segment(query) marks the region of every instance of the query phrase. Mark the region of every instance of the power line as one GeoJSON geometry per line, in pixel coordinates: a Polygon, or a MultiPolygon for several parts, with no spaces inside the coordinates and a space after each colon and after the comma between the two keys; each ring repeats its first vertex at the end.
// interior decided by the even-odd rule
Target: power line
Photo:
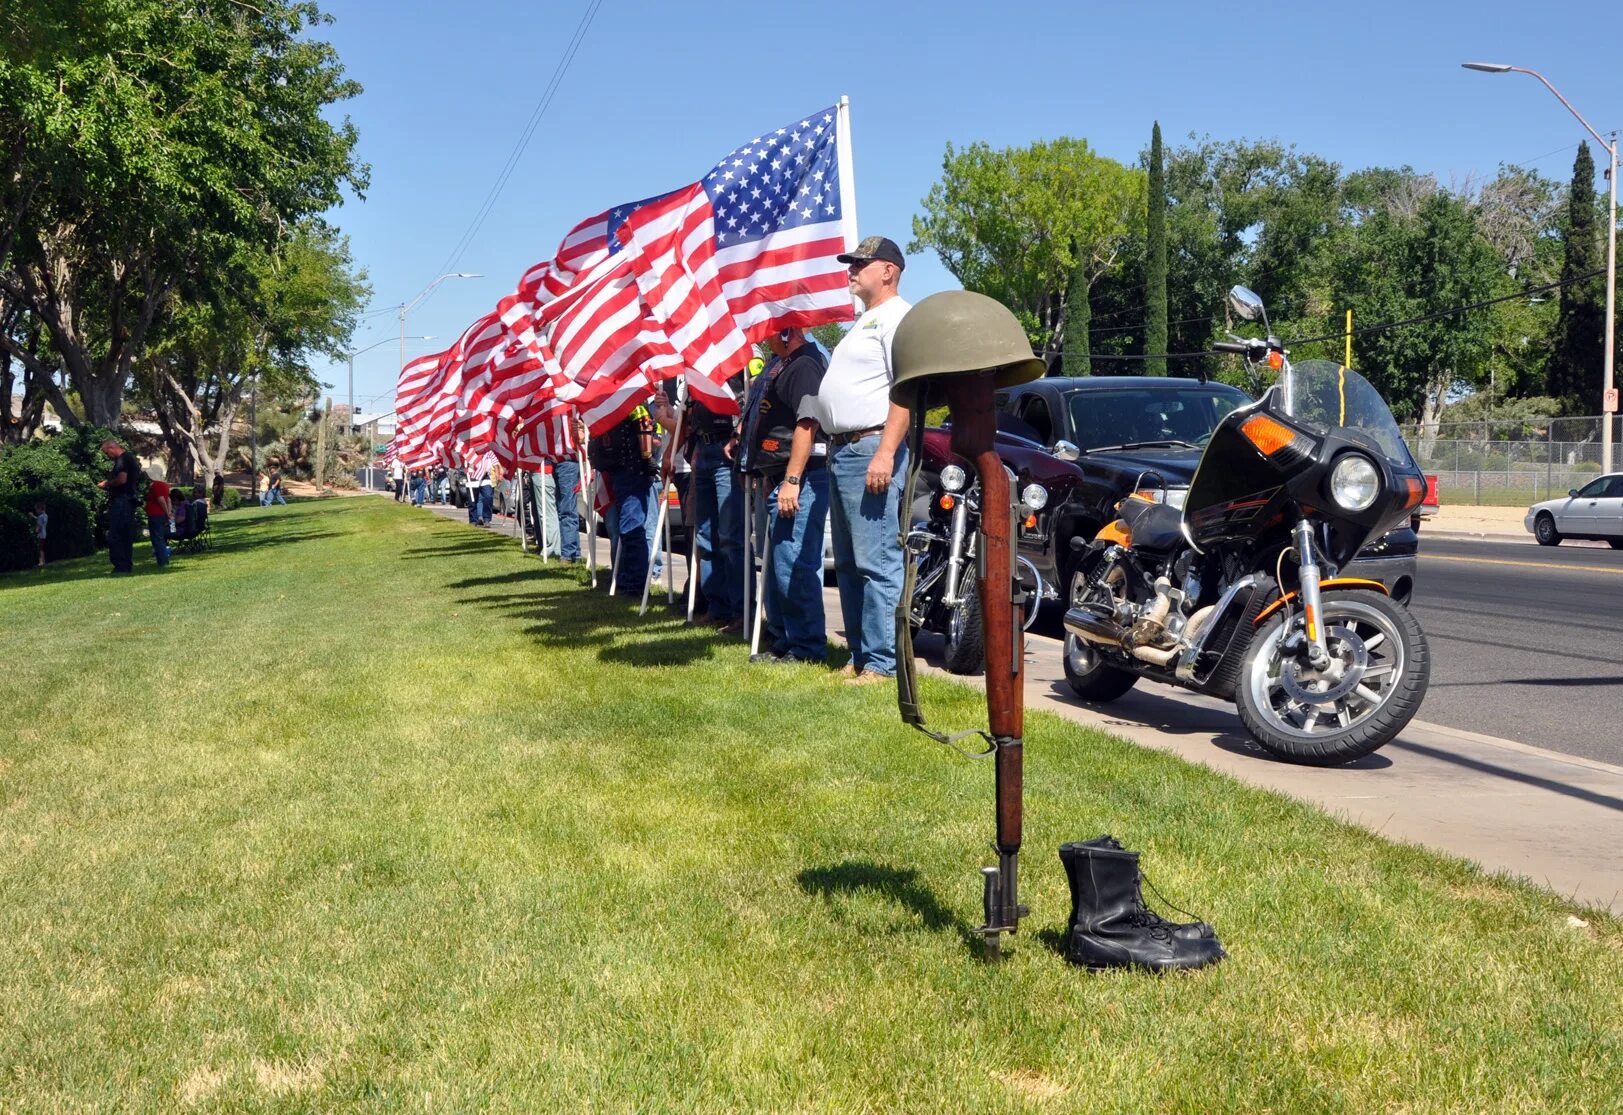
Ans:
{"type": "Polygon", "coordinates": [[[519,138],[470,223],[437,272],[446,273],[454,270],[493,209],[503,189],[521,160],[542,118],[550,105],[604,0],[589,0],[588,6],[549,81],[537,102],[519,138]]]}

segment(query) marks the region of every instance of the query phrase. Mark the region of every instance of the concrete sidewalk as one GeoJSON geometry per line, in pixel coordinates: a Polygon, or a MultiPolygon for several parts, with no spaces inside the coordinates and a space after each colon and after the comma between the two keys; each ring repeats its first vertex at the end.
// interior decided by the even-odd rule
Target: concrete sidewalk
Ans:
{"type": "MultiPolygon", "coordinates": [[[[1271,759],[1250,740],[1231,704],[1147,682],[1109,706],[1086,707],[1073,700],[1063,675],[1062,644],[1056,639],[1027,635],[1025,696],[1028,708],[1045,710],[1305,801],[1390,838],[1409,841],[1472,860],[1487,869],[1521,876],[1577,901],[1623,913],[1623,768],[1417,720],[1381,752],[1349,766],[1327,769],[1291,765],[1271,759]]],[[[837,592],[824,590],[830,638],[844,638],[837,592]]],[[[918,648],[924,668],[947,677],[938,667],[939,640],[924,635],[918,648]]],[[[679,588],[686,583],[685,559],[676,557],[675,581],[679,588]]],[[[513,524],[498,518],[491,530],[517,537],[513,524]]],[[[434,507],[434,512],[466,522],[460,509],[434,507]]],[[[600,543],[600,560],[606,570],[607,544],[600,543]]],[[[959,678],[964,683],[981,687],[979,678],[959,678]]]]}

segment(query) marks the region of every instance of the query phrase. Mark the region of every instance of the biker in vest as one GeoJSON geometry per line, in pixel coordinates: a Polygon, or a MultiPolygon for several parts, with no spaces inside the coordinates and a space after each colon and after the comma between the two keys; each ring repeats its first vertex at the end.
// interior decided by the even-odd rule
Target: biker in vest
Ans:
{"type": "Polygon", "coordinates": [[[651,508],[658,471],[653,455],[654,424],[646,409],[639,406],[633,413],[590,442],[592,464],[607,477],[612,501],[606,524],[610,533],[612,554],[620,555],[616,583],[619,592],[640,597],[647,576],[651,550],[649,530],[651,508]]]}
{"type": "Polygon", "coordinates": [[[824,537],[828,506],[827,445],[809,406],[817,396],[827,363],[820,349],[799,329],[783,330],[768,341],[777,359],[761,376],[765,380],[747,417],[748,468],[759,476],[762,497],[757,518],[766,536],[769,570],[765,595],[767,633],[771,640],[770,649],[752,657],[752,661],[821,662],[826,654],[826,626],[822,598],[824,537]]]}

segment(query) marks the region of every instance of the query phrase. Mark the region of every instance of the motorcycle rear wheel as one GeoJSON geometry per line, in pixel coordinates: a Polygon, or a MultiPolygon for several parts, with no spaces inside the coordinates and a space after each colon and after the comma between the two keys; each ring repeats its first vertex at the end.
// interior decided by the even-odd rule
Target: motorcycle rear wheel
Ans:
{"type": "Polygon", "coordinates": [[[980,674],[984,669],[984,631],[977,584],[971,579],[967,579],[958,605],[950,611],[945,635],[944,664],[949,672],[962,675],[980,674]]]}
{"type": "MultiPolygon", "coordinates": [[[[1094,703],[1108,703],[1126,694],[1136,685],[1138,678],[1136,674],[1105,665],[1099,651],[1076,635],[1065,632],[1062,657],[1066,681],[1073,693],[1082,700],[1094,703]]],[[[1087,581],[1086,576],[1080,569],[1073,573],[1067,599],[1074,604],[1084,601],[1087,581]]]]}
{"type": "MultiPolygon", "coordinates": [[[[1248,731],[1265,750],[1288,761],[1317,766],[1341,765],[1372,753],[1392,740],[1415,716],[1426,692],[1430,667],[1429,646],[1419,623],[1404,606],[1379,593],[1363,590],[1329,593],[1322,599],[1320,617],[1337,675],[1301,674],[1298,666],[1279,652],[1286,633],[1284,612],[1272,617],[1255,636],[1243,660],[1236,695],[1237,709],[1248,731]],[[1330,690],[1352,669],[1358,669],[1358,681],[1339,698],[1320,702],[1303,700],[1290,694],[1289,687],[1330,690]],[[1286,670],[1299,671],[1287,679],[1286,670]]],[[[1291,629],[1301,629],[1301,611],[1292,611],[1291,629]]]]}

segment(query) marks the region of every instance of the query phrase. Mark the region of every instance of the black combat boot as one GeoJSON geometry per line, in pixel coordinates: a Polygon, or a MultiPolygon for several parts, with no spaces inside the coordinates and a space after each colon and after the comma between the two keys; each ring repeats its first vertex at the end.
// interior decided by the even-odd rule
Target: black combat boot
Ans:
{"type": "Polygon", "coordinates": [[[1067,934],[1066,958],[1094,970],[1132,965],[1157,970],[1198,968],[1226,957],[1213,929],[1204,922],[1176,923],[1166,920],[1144,905],[1137,853],[1127,851],[1108,834],[1092,841],[1063,844],[1059,851],[1070,884],[1073,907],[1067,934]]]}

